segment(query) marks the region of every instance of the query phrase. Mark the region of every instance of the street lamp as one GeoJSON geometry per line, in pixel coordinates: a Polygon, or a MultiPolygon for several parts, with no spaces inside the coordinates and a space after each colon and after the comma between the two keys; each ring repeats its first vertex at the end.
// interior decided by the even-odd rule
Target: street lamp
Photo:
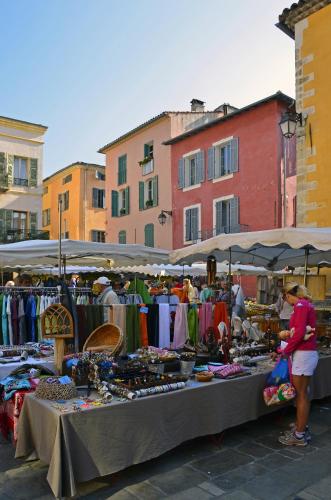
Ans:
{"type": "Polygon", "coordinates": [[[158,219],[159,223],[163,226],[166,222],[166,216],[172,216],[172,211],[162,210],[158,217],[158,219]]]}
{"type": "Polygon", "coordinates": [[[297,123],[299,122],[301,127],[302,125],[302,115],[303,114],[290,111],[288,111],[283,114],[280,123],[279,121],[279,125],[281,129],[282,134],[285,138],[290,139],[293,137],[296,132],[297,123]]]}

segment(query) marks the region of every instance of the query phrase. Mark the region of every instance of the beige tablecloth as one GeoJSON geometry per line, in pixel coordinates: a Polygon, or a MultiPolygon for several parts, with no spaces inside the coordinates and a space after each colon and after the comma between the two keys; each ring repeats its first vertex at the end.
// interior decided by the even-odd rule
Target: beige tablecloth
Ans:
{"type": "MultiPolygon", "coordinates": [[[[190,382],[188,387],[179,391],[126,402],[114,402],[108,406],[84,410],[80,413],[61,413],[51,406],[50,402],[36,399],[33,394],[26,396],[20,419],[16,457],[24,457],[34,453],[36,457],[49,464],[47,479],[56,497],[75,495],[77,483],[113,473],[134,464],[140,463],[160,455],[185,441],[200,436],[217,433],[229,428],[257,418],[275,409],[265,407],[262,396],[266,378],[266,374],[256,374],[242,378],[225,381],[215,380],[209,383],[190,382]]],[[[320,358],[312,386],[312,398],[320,398],[331,395],[331,357],[320,358]]]]}

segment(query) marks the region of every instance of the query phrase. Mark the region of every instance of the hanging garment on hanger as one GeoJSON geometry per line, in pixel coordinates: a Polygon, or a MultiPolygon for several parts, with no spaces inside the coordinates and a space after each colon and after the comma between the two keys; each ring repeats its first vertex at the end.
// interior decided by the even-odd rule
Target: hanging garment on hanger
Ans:
{"type": "Polygon", "coordinates": [[[175,321],[174,329],[174,333],[173,348],[176,349],[183,347],[188,337],[188,321],[187,323],[188,303],[179,303],[177,306],[175,321]]]}
{"type": "Polygon", "coordinates": [[[197,306],[192,304],[189,308],[187,319],[188,323],[188,328],[189,338],[192,345],[196,345],[198,344],[199,336],[199,330],[198,315],[197,306]]]}
{"type": "Polygon", "coordinates": [[[223,322],[226,324],[228,331],[230,330],[230,326],[229,321],[227,310],[227,304],[224,302],[218,302],[215,304],[214,311],[214,321],[213,323],[215,335],[216,340],[219,340],[220,336],[218,329],[218,327],[219,323],[223,322]]]}
{"type": "Polygon", "coordinates": [[[13,332],[11,314],[11,301],[12,299],[10,295],[8,295],[7,300],[6,312],[7,316],[8,326],[9,344],[11,345],[15,345],[13,343],[13,332]]]}
{"type": "Polygon", "coordinates": [[[159,306],[159,347],[164,348],[170,348],[170,309],[169,304],[161,303],[159,306]]]}
{"type": "Polygon", "coordinates": [[[36,342],[36,331],[35,327],[36,315],[36,303],[35,298],[33,295],[29,295],[27,301],[25,315],[26,313],[28,332],[28,341],[35,342],[36,342]]]}
{"type": "Polygon", "coordinates": [[[147,347],[148,345],[148,334],[147,321],[148,309],[145,304],[141,304],[139,315],[140,323],[140,336],[141,346],[143,347],[147,347]]]}
{"type": "Polygon", "coordinates": [[[157,304],[151,304],[149,305],[148,306],[147,327],[148,335],[148,342],[150,346],[159,347],[159,305],[157,304]]]}
{"type": "Polygon", "coordinates": [[[138,305],[126,305],[126,326],[127,348],[127,352],[132,353],[136,351],[140,346],[140,333],[139,316],[138,305]]]}
{"type": "Polygon", "coordinates": [[[18,314],[19,330],[19,344],[23,344],[27,342],[26,320],[25,316],[24,301],[22,296],[19,296],[18,314]]]}
{"type": "Polygon", "coordinates": [[[19,341],[18,320],[18,299],[14,296],[11,301],[11,318],[12,322],[13,338],[13,345],[18,345],[19,341]]]}
{"type": "Polygon", "coordinates": [[[127,343],[126,332],[126,306],[123,304],[114,304],[110,307],[106,308],[108,316],[108,322],[113,324],[119,327],[122,331],[124,338],[123,347],[121,353],[127,353],[127,348],[126,341],[127,343]]]}
{"type": "Polygon", "coordinates": [[[199,338],[202,340],[207,340],[207,329],[213,326],[212,309],[212,303],[208,302],[206,302],[201,305],[199,309],[199,338]]]}
{"type": "MultiPolygon", "coordinates": [[[[0,318],[0,345],[2,345],[4,344],[2,332],[2,318],[0,318]]],[[[0,296],[0,314],[2,317],[2,309],[4,297],[4,294],[1,293],[0,296]]]]}
{"type": "Polygon", "coordinates": [[[3,341],[4,345],[9,345],[9,336],[8,325],[7,310],[7,306],[8,296],[5,295],[3,300],[2,313],[2,329],[3,341]]]}

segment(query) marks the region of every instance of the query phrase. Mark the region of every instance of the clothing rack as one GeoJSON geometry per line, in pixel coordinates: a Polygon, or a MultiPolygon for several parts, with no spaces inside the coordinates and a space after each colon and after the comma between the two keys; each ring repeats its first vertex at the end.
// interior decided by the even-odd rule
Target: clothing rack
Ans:
{"type": "Polygon", "coordinates": [[[23,286],[0,286],[0,291],[4,291],[8,292],[13,291],[17,292],[18,291],[31,291],[29,292],[42,291],[55,292],[59,293],[61,289],[61,287],[60,286],[52,287],[43,287],[23,286]]]}

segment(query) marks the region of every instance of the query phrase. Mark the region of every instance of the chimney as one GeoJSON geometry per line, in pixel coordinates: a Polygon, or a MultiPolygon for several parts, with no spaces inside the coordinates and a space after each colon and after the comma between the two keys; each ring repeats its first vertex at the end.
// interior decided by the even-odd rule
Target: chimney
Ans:
{"type": "Polygon", "coordinates": [[[192,99],[190,103],[191,105],[191,112],[204,112],[205,110],[205,105],[204,107],[205,102],[197,99],[192,99]]]}

